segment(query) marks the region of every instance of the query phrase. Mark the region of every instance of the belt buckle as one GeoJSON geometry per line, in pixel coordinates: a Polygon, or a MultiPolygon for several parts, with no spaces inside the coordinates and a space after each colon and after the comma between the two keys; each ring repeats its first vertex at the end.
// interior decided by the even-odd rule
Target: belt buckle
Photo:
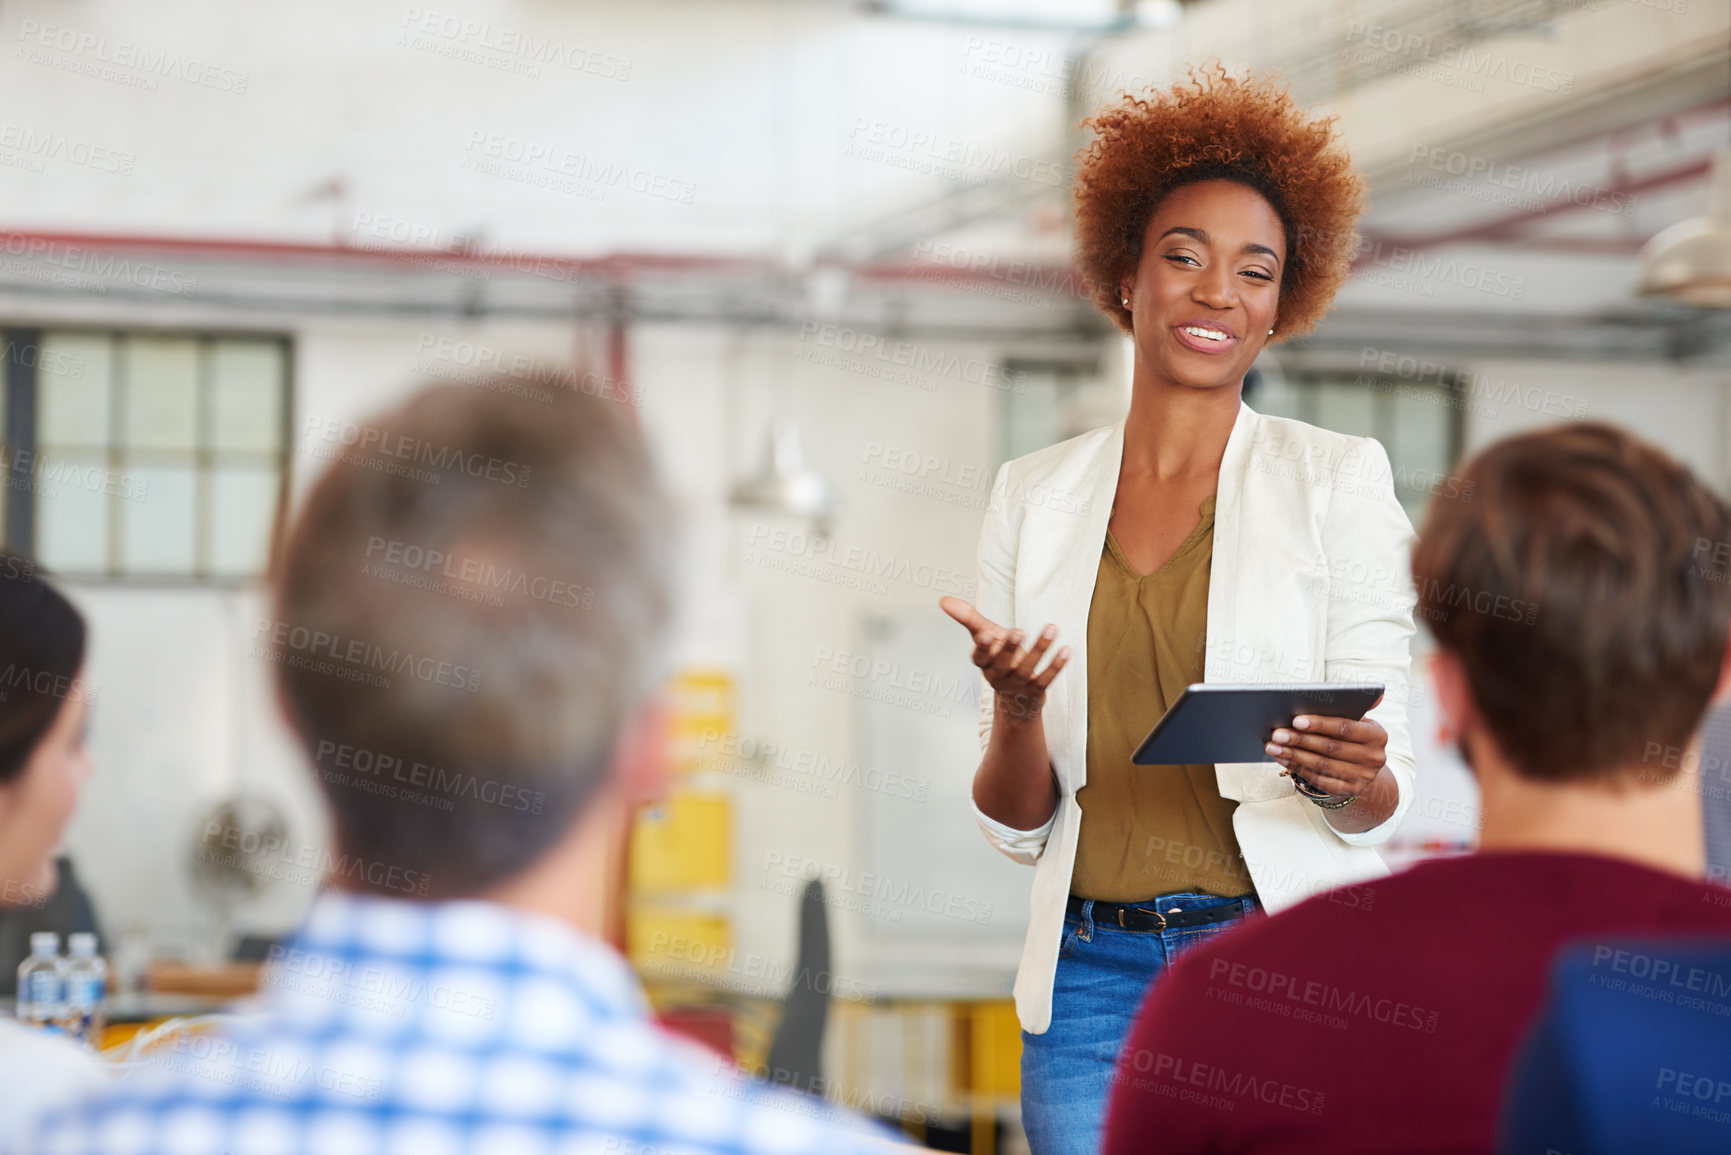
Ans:
{"type": "MultiPolygon", "coordinates": [[[[1147,908],[1135,907],[1136,912],[1144,914],[1152,914],[1158,921],[1158,926],[1154,929],[1156,933],[1164,932],[1167,928],[1167,924],[1163,914],[1157,910],[1148,910],[1147,908]]],[[[1118,914],[1120,926],[1124,926],[1124,905],[1119,905],[1118,914]]]]}

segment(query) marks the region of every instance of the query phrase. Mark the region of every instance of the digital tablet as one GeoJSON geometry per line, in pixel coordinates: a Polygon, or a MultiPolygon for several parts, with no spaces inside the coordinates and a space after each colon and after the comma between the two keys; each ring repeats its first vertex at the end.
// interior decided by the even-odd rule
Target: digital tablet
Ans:
{"type": "Polygon", "coordinates": [[[1385,690],[1381,684],[1334,683],[1314,684],[1195,684],[1190,685],[1161,717],[1133,755],[1135,765],[1178,765],[1272,761],[1264,749],[1274,728],[1289,727],[1295,716],[1304,715],[1361,719],[1385,690]]]}

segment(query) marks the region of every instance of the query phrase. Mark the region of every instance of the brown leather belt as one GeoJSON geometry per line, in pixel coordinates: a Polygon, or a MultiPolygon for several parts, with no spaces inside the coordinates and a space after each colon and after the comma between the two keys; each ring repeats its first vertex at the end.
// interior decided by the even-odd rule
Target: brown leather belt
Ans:
{"type": "MultiPolygon", "coordinates": [[[[1095,924],[1142,932],[1159,932],[1215,925],[1245,917],[1247,913],[1241,900],[1204,909],[1186,910],[1158,910],[1158,899],[1139,904],[1127,904],[1093,901],[1091,916],[1095,924]]],[[[1072,916],[1081,917],[1086,900],[1071,895],[1066,908],[1072,916]]]]}

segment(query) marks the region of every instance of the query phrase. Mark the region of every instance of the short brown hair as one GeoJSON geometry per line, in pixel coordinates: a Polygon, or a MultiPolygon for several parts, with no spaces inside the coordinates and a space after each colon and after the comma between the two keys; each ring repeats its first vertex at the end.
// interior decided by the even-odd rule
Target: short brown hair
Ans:
{"type": "Polygon", "coordinates": [[[1124,332],[1131,332],[1131,315],[1118,294],[1122,278],[1139,264],[1147,224],[1162,199],[1178,188],[1205,180],[1226,179],[1248,186],[1268,200],[1283,224],[1288,252],[1282,273],[1275,340],[1306,334],[1323,317],[1349,273],[1359,242],[1356,225],[1363,209],[1364,183],[1336,138],[1333,118],[1308,117],[1285,90],[1267,80],[1235,79],[1217,65],[1193,72],[1169,90],[1127,96],[1085,122],[1097,136],[1081,156],[1074,194],[1078,267],[1096,306],[1124,332]]]}
{"type": "Polygon", "coordinates": [[[433,385],[371,420],[339,426],[320,451],[336,458],[309,495],[277,560],[270,644],[288,712],[333,811],[338,845],[358,887],[450,896],[477,893],[524,871],[564,835],[605,778],[622,725],[659,678],[669,604],[671,517],[641,437],[617,404],[571,390],[525,399],[500,386],[433,385]]]}
{"type": "Polygon", "coordinates": [[[1628,433],[1604,423],[1583,423],[1505,438],[1476,455],[1458,475],[1457,497],[1433,500],[1412,560],[1419,610],[1441,647],[1461,659],[1478,712],[1505,755],[1527,777],[1553,781],[1605,779],[1619,768],[1647,760],[1646,776],[1662,781],[1699,724],[1718,679],[1731,617],[1731,574],[1711,560],[1731,539],[1731,520],[1724,503],[1679,462],[1628,433]],[[1668,760],[1649,759],[1654,748],[1674,752],[1668,760]]]}

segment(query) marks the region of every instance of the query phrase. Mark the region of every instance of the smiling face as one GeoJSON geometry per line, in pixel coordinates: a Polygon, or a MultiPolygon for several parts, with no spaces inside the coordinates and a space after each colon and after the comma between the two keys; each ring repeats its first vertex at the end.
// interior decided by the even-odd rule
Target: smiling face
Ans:
{"type": "Polygon", "coordinates": [[[1130,301],[1139,378],[1145,371],[1173,384],[1194,388],[1238,387],[1276,324],[1281,279],[1287,256],[1285,231],[1275,210],[1261,194],[1232,180],[1208,180],[1180,187],[1159,203],[1147,224],[1140,263],[1119,289],[1130,301]]]}

